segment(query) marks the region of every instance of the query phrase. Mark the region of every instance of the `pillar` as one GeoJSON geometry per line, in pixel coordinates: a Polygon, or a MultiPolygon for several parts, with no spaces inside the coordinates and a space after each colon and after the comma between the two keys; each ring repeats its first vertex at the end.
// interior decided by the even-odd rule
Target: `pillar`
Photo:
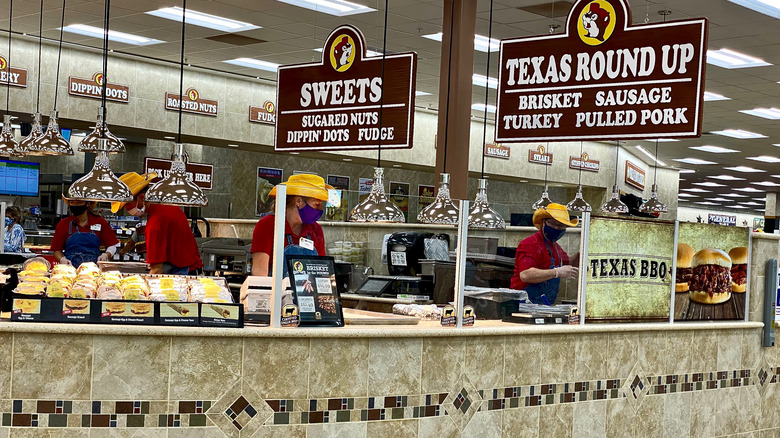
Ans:
{"type": "Polygon", "coordinates": [[[778,193],[766,193],[765,209],[764,214],[765,223],[764,228],[764,232],[768,233],[772,233],[779,228],[780,211],[778,211],[778,193]]]}

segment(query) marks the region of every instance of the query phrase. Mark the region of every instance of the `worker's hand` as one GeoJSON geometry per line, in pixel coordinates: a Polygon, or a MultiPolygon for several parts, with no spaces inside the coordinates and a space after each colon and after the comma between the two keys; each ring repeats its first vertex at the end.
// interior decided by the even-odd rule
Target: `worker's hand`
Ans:
{"type": "Polygon", "coordinates": [[[570,279],[578,277],[579,269],[576,267],[568,265],[565,265],[560,267],[554,268],[557,274],[557,278],[566,279],[570,279]]]}
{"type": "Polygon", "coordinates": [[[67,257],[63,257],[59,260],[59,264],[68,265],[68,266],[72,266],[72,265],[71,261],[66,258],[67,257]]]}
{"type": "Polygon", "coordinates": [[[100,261],[109,261],[110,259],[110,257],[108,253],[106,251],[99,256],[97,260],[100,261]]]}

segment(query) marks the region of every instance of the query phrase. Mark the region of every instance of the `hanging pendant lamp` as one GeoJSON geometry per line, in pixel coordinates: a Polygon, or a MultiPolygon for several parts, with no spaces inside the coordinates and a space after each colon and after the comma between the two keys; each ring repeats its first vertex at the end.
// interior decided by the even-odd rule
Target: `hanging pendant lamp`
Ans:
{"type": "Polygon", "coordinates": [[[651,191],[651,198],[640,206],[638,211],[645,213],[667,213],[669,208],[659,200],[657,186],[657,169],[658,147],[658,140],[656,140],[655,160],[654,171],[654,179],[651,191]]]}
{"type": "Polygon", "coordinates": [[[479,228],[505,229],[506,225],[503,217],[490,206],[488,202],[486,189],[487,183],[487,179],[479,179],[479,185],[478,190],[474,204],[469,214],[468,221],[470,227],[479,228]]]}
{"type": "Polygon", "coordinates": [[[606,213],[623,214],[628,213],[629,209],[627,205],[620,200],[620,195],[618,187],[618,160],[620,147],[618,142],[616,142],[615,171],[615,179],[611,198],[601,206],[601,211],[606,213]]]}
{"type": "MultiPolygon", "coordinates": [[[[3,119],[3,128],[0,134],[0,156],[5,156],[7,157],[20,155],[18,151],[19,143],[16,139],[12,126],[12,118],[9,111],[10,93],[10,80],[6,82],[6,113],[3,119]]],[[[6,62],[9,72],[11,67],[11,44],[12,32],[11,28],[13,20],[13,0],[10,0],[9,15],[8,44],[8,52],[6,62]]]]}
{"type": "Polygon", "coordinates": [[[405,223],[405,218],[403,213],[398,206],[389,200],[385,194],[384,183],[384,170],[377,166],[374,170],[373,184],[369,195],[352,210],[350,216],[349,220],[356,222],[405,223]]]}
{"type": "MultiPolygon", "coordinates": [[[[566,205],[567,209],[571,211],[587,212],[591,212],[592,210],[591,206],[585,201],[582,195],[582,187],[581,183],[582,169],[582,163],[580,163],[578,175],[578,187],[577,192],[575,198],[566,205]]],[[[580,155],[580,160],[582,160],[583,152],[583,143],[581,140],[580,155]]]]}
{"type": "Polygon", "coordinates": [[[54,151],[39,150],[32,147],[36,141],[43,136],[43,131],[41,123],[40,102],[41,57],[42,49],[42,27],[44,7],[44,1],[40,0],[40,4],[38,56],[37,77],[37,91],[36,110],[33,116],[33,122],[31,131],[26,138],[21,141],[17,152],[20,154],[35,156],[52,155],[54,151]]]}
{"type": "Polygon", "coordinates": [[[459,210],[456,204],[451,200],[449,187],[450,177],[449,173],[441,173],[441,180],[436,197],[432,203],[427,206],[419,213],[417,218],[418,222],[428,224],[457,224],[459,215],[459,210]]]}
{"type": "Polygon", "coordinates": [[[106,139],[101,139],[93,168],[90,172],[72,184],[68,191],[68,197],[73,200],[90,201],[119,202],[128,202],[132,201],[133,197],[132,193],[126,184],[113,174],[111,170],[107,150],[106,139]]]}
{"type": "Polygon", "coordinates": [[[182,123],[183,78],[184,70],[184,56],[186,21],[186,0],[182,0],[182,20],[180,70],[180,83],[178,117],[178,139],[174,147],[170,172],[159,181],[150,187],[145,198],[145,202],[171,205],[203,207],[208,206],[208,200],[202,190],[191,180],[186,171],[187,156],[181,139],[182,123]]]}

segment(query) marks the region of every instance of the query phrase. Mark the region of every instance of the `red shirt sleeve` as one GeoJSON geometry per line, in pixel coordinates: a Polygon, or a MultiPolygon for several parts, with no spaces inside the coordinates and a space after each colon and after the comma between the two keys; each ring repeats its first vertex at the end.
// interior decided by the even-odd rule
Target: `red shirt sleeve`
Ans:
{"type": "Polygon", "coordinates": [[[51,242],[50,247],[51,251],[64,251],[65,244],[68,237],[68,225],[71,221],[72,217],[68,217],[61,220],[56,226],[54,235],[51,242]]]}
{"type": "Polygon", "coordinates": [[[93,219],[89,222],[94,222],[95,224],[99,224],[101,227],[99,234],[98,234],[101,244],[106,248],[113,246],[118,244],[119,242],[114,231],[111,227],[109,223],[103,218],[99,216],[89,216],[93,219]]]}
{"type": "Polygon", "coordinates": [[[324,236],[322,228],[319,224],[315,223],[312,230],[312,235],[314,242],[315,248],[317,251],[318,255],[322,256],[326,255],[324,236]]]}
{"type": "Polygon", "coordinates": [[[273,246],[274,224],[274,215],[266,215],[258,221],[254,229],[253,234],[251,248],[251,253],[259,252],[271,255],[273,246]]]}
{"type": "Polygon", "coordinates": [[[522,282],[519,277],[520,273],[532,267],[537,267],[537,262],[534,255],[536,252],[536,242],[535,235],[532,235],[520,242],[517,249],[515,257],[515,265],[513,275],[511,279],[510,286],[513,289],[523,290],[527,285],[527,283],[522,282]]]}

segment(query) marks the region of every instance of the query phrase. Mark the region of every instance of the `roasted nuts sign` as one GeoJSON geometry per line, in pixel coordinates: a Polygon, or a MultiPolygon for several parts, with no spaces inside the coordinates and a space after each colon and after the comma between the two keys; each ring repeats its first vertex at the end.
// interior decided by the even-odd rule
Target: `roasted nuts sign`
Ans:
{"type": "Polygon", "coordinates": [[[577,0],[569,12],[565,33],[501,40],[495,142],[642,138],[697,137],[701,134],[705,65],[709,21],[702,19],[633,25],[627,0],[577,0]]]}
{"type": "Polygon", "coordinates": [[[249,121],[252,122],[271,125],[275,125],[276,121],[276,105],[270,101],[266,101],[262,107],[249,106],[249,121]]]}
{"type": "MultiPolygon", "coordinates": [[[[103,74],[99,72],[93,75],[91,79],[86,79],[70,77],[69,79],[68,92],[70,95],[84,97],[99,99],[102,97],[103,79],[103,74]]],[[[106,99],[111,101],[129,103],[129,86],[106,83],[106,99]]]]}
{"type": "Polygon", "coordinates": [[[598,172],[600,169],[600,162],[597,160],[591,160],[587,153],[583,152],[581,156],[570,156],[569,167],[572,169],[595,172],[598,172]]]}
{"type": "Polygon", "coordinates": [[[25,69],[14,68],[9,65],[7,58],[0,56],[0,84],[7,84],[18,87],[25,88],[27,87],[27,70],[25,69]]]}
{"type": "Polygon", "coordinates": [[[509,147],[501,144],[485,144],[485,156],[492,157],[504,159],[510,159],[510,153],[511,151],[509,147]]]}
{"type": "MultiPolygon", "coordinates": [[[[213,165],[201,163],[186,162],[186,172],[190,180],[202,189],[207,190],[212,190],[213,172],[213,165]]],[[[154,172],[159,176],[151,181],[155,184],[170,173],[172,161],[158,158],[146,157],[144,163],[144,172],[149,173],[154,172]]]]}
{"type": "Polygon", "coordinates": [[[553,161],[553,154],[546,152],[544,145],[540,145],[535,149],[530,149],[528,153],[528,162],[533,163],[548,165],[552,165],[553,161]]]}
{"type": "Polygon", "coordinates": [[[644,190],[645,186],[645,177],[646,175],[644,170],[630,161],[626,160],[625,165],[625,183],[636,188],[640,190],[644,190]]]}
{"type": "Polygon", "coordinates": [[[327,39],[319,62],[278,67],[277,100],[278,111],[275,139],[275,150],[332,150],[377,148],[381,143],[382,148],[412,148],[417,54],[412,52],[384,56],[367,57],[365,37],[358,29],[350,25],[343,25],[335,29],[327,39]]]}
{"type": "Polygon", "coordinates": [[[173,111],[178,111],[181,102],[183,112],[217,117],[218,113],[218,101],[201,98],[198,91],[194,88],[189,88],[183,97],[173,93],[166,93],[165,98],[165,109],[173,111]]]}

